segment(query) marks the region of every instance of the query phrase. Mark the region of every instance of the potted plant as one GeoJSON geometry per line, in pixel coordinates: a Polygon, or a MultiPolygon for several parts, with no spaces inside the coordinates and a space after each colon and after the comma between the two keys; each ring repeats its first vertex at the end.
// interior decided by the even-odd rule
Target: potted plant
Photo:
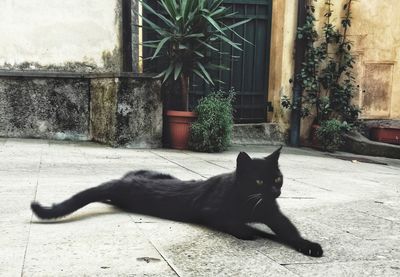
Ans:
{"type": "Polygon", "coordinates": [[[344,143],[344,139],[343,134],[351,130],[351,126],[346,122],[342,122],[336,119],[331,119],[323,121],[316,131],[316,136],[322,147],[324,151],[334,152],[340,148],[344,143]]]}
{"type": "Polygon", "coordinates": [[[232,89],[228,94],[221,91],[211,93],[201,99],[195,109],[198,117],[191,127],[191,131],[189,145],[191,150],[202,152],[221,152],[227,149],[230,144],[233,125],[233,108],[232,104],[234,97],[234,92],[232,89]]]}
{"type": "Polygon", "coordinates": [[[151,59],[161,60],[166,66],[157,77],[162,79],[164,84],[168,81],[179,82],[181,103],[181,111],[170,110],[166,112],[169,123],[172,147],[180,149],[187,148],[190,128],[190,123],[194,120],[195,114],[189,111],[189,89],[193,74],[199,77],[206,83],[213,86],[218,80],[212,78],[209,70],[220,69],[228,69],[220,65],[212,63],[211,53],[222,55],[217,44],[223,42],[241,51],[240,44],[233,42],[228,35],[231,32],[241,38],[233,29],[249,21],[250,19],[226,25],[226,19],[236,14],[231,12],[226,7],[222,6],[223,0],[158,0],[161,11],[155,11],[151,6],[140,0],[145,10],[157,18],[157,22],[143,16],[143,21],[158,35],[156,40],[143,42],[143,46],[153,49],[151,59]]]}

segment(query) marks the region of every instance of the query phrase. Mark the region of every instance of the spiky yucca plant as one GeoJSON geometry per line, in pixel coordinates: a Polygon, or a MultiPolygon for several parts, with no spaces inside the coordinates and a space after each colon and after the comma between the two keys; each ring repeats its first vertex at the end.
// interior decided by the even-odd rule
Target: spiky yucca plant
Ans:
{"type": "Polygon", "coordinates": [[[213,79],[209,70],[218,69],[226,70],[227,68],[211,62],[211,53],[216,52],[223,55],[219,50],[217,45],[221,42],[227,43],[232,47],[241,51],[241,45],[232,41],[228,36],[228,32],[232,32],[244,41],[249,42],[239,35],[234,29],[239,26],[247,23],[250,19],[241,21],[230,25],[225,24],[226,19],[236,14],[231,12],[227,7],[222,6],[223,0],[158,0],[158,4],[161,8],[161,12],[155,10],[143,0],[140,0],[144,9],[158,18],[161,23],[155,22],[143,16],[143,20],[158,35],[156,40],[143,42],[143,46],[152,48],[154,51],[150,59],[167,59],[167,65],[157,77],[161,77],[164,83],[171,78],[175,81],[180,80],[181,87],[182,105],[183,110],[188,111],[188,99],[190,78],[194,74],[198,76],[208,84],[214,85],[218,80],[213,79]]]}

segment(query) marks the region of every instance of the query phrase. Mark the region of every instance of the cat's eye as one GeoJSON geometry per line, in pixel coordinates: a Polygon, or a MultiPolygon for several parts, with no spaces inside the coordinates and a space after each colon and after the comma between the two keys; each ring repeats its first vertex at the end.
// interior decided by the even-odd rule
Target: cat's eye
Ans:
{"type": "Polygon", "coordinates": [[[280,183],[282,180],[282,178],[280,177],[276,177],[278,178],[275,178],[274,182],[276,183],[280,183]]]}
{"type": "Polygon", "coordinates": [[[263,185],[264,181],[263,183],[263,180],[256,180],[256,184],[259,185],[263,185]]]}

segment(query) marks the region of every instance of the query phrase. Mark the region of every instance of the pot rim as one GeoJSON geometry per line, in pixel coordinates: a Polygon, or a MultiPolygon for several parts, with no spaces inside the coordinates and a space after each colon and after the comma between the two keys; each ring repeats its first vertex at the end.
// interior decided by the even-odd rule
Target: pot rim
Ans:
{"type": "Polygon", "coordinates": [[[195,117],[198,115],[194,112],[186,111],[168,110],[167,109],[166,114],[167,116],[171,116],[186,117],[195,117]]]}

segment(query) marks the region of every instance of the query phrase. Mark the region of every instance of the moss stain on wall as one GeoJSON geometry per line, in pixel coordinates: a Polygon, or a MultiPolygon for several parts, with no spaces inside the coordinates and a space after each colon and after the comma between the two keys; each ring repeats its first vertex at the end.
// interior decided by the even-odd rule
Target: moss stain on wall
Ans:
{"type": "Polygon", "coordinates": [[[105,79],[95,79],[91,80],[90,95],[91,93],[90,112],[90,118],[91,122],[90,127],[90,136],[97,141],[104,143],[109,143],[114,141],[116,133],[115,126],[116,122],[117,94],[117,85],[118,80],[109,78],[105,79]]]}

